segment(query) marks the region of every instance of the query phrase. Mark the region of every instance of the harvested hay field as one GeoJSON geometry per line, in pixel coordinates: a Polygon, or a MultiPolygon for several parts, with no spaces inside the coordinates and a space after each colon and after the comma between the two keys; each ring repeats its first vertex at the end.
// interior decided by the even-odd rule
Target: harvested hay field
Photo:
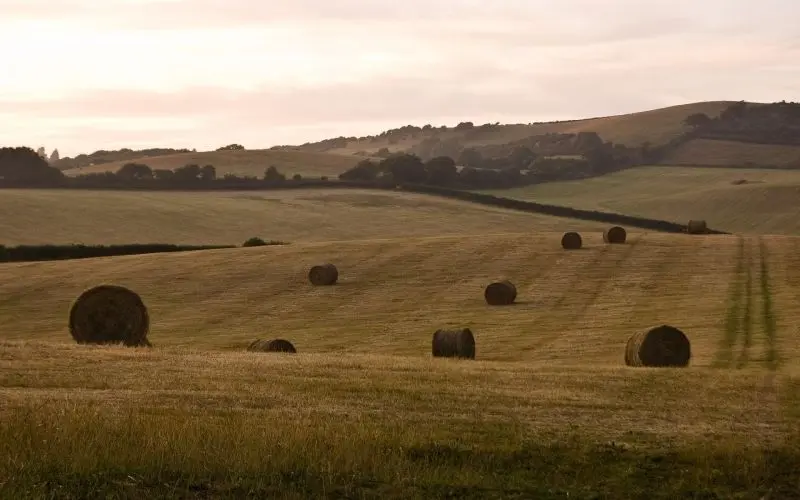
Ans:
{"type": "Polygon", "coordinates": [[[214,165],[219,178],[228,173],[240,176],[253,176],[261,178],[268,167],[273,165],[282,173],[290,177],[297,174],[307,177],[316,177],[327,176],[333,178],[356,165],[360,161],[368,157],[292,151],[253,150],[243,151],[216,151],[174,154],[100,164],[86,167],[65,170],[65,174],[70,176],[93,173],[115,172],[125,164],[133,162],[146,164],[153,169],[163,169],[172,170],[187,164],[214,165]]]}
{"type": "Polygon", "coordinates": [[[556,182],[516,189],[484,191],[490,194],[539,202],[666,220],[684,224],[689,220],[699,219],[707,221],[709,227],[734,233],[800,235],[800,171],[784,171],[759,169],[660,166],[656,167],[638,167],[594,178],[572,181],[556,182]]]}
{"type": "Polygon", "coordinates": [[[687,333],[692,343],[692,367],[709,367],[730,352],[737,360],[746,346],[745,366],[769,366],[768,355],[784,364],[800,358],[800,337],[785,334],[800,303],[800,239],[791,237],[756,237],[671,235],[630,231],[627,245],[604,245],[601,232],[583,232],[586,250],[566,253],[560,246],[561,232],[541,233],[532,239],[528,233],[477,238],[466,236],[303,244],[68,261],[9,264],[0,265],[0,315],[4,339],[73,342],[66,327],[64,313],[83,290],[100,282],[119,283],[146,297],[151,323],[148,339],[160,346],[239,350],[269,325],[269,329],[301,346],[306,353],[353,353],[422,356],[429,354],[431,332],[452,326],[467,326],[481,336],[481,360],[494,360],[623,366],[622,353],[629,336],[652,325],[670,324],[687,333]],[[510,276],[518,293],[514,307],[488,307],[483,296],[488,282],[510,276]],[[305,276],[312,265],[330,260],[347,272],[347,279],[330,288],[310,286],[305,276]],[[749,307],[746,345],[743,326],[731,322],[728,316],[745,317],[745,304],[749,307]],[[734,287],[744,286],[746,268],[751,270],[751,286],[744,292],[734,287]]]}
{"type": "Polygon", "coordinates": [[[563,230],[536,235],[464,236],[293,245],[0,266],[0,361],[0,478],[0,497],[45,497],[54,478],[69,478],[64,487],[73,496],[197,496],[235,496],[241,490],[264,497],[300,498],[333,496],[399,498],[487,497],[541,498],[543,490],[624,499],[633,491],[649,491],[648,498],[669,499],[693,496],[792,498],[800,465],[800,337],[791,333],[800,300],[800,239],[789,237],[692,236],[629,232],[627,246],[603,245],[601,232],[585,232],[586,251],[565,253],[559,244],[563,230]],[[147,297],[154,349],[75,345],[62,316],[73,297],[98,281],[123,284],[147,297]],[[622,359],[630,336],[662,323],[680,328],[691,341],[691,366],[672,370],[627,367],[622,359]],[[433,357],[431,332],[468,326],[481,345],[474,361],[433,357]],[[515,308],[487,308],[481,294],[489,278],[512,275],[520,297],[515,308]],[[257,355],[243,350],[266,327],[303,348],[295,355],[257,355]],[[309,286],[304,276],[311,265],[329,260],[348,270],[347,280],[327,290],[309,286]],[[650,475],[628,472],[658,462],[659,488],[653,490],[650,475]]]}
{"type": "Polygon", "coordinates": [[[433,236],[453,234],[487,234],[509,232],[557,230],[566,225],[582,231],[599,230],[603,224],[506,210],[428,195],[386,191],[339,189],[305,189],[299,190],[197,193],[54,190],[3,190],[0,199],[0,232],[3,245],[36,244],[114,244],[151,243],[239,245],[250,237],[291,242],[433,236]]]}
{"type": "Polygon", "coordinates": [[[179,349],[130,350],[32,342],[0,342],[0,395],[3,399],[0,426],[0,496],[8,498],[53,497],[48,485],[58,481],[60,497],[84,498],[90,489],[97,497],[136,498],[234,498],[240,490],[261,498],[452,498],[455,490],[461,498],[509,497],[542,498],[542,492],[558,490],[580,499],[589,492],[610,498],[629,498],[632,491],[648,491],[647,499],[668,500],[701,496],[761,498],[770,491],[778,498],[792,498],[800,456],[796,441],[798,393],[790,391],[800,379],[753,370],[674,370],[664,373],[614,367],[581,366],[557,367],[544,362],[511,363],[377,355],[305,354],[266,357],[244,352],[216,353],[179,349]],[[630,474],[645,464],[657,464],[660,485],[654,490],[650,474],[630,474]]]}

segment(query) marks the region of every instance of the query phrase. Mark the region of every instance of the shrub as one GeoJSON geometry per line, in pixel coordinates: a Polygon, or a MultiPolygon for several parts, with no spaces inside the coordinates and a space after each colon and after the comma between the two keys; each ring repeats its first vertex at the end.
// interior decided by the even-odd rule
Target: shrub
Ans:
{"type": "Polygon", "coordinates": [[[242,247],[246,247],[263,246],[267,245],[268,243],[262,239],[257,237],[251,237],[242,244],[242,247]]]}

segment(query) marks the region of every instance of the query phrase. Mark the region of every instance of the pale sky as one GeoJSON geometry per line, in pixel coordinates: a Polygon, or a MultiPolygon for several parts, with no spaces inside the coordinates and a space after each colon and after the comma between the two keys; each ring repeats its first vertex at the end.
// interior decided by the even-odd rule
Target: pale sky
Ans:
{"type": "Polygon", "coordinates": [[[162,147],[209,149],[236,142],[253,149],[336,137],[366,135],[408,124],[454,125],[460,121],[514,123],[618,114],[704,100],[800,101],[800,0],[297,0],[0,0],[0,45],[4,68],[0,72],[0,145],[58,148],[63,156],[103,149],[162,147]]]}

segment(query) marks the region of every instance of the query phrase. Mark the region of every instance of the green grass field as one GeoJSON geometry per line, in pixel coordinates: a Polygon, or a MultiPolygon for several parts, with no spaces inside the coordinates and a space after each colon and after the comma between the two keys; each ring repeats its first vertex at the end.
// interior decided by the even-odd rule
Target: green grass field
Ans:
{"type": "Polygon", "coordinates": [[[800,206],[796,203],[800,192],[800,171],[788,171],[753,169],[676,167],[659,166],[655,167],[639,167],[599,177],[575,181],[557,182],[506,190],[484,191],[495,195],[595,210],[607,211],[684,223],[691,219],[705,219],[712,228],[736,233],[800,235],[800,206]],[[744,184],[734,183],[744,180],[744,184]]]}
{"type": "Polygon", "coordinates": [[[0,390],[4,402],[0,414],[0,497],[239,497],[249,495],[288,498],[708,498],[790,498],[799,491],[800,337],[794,334],[794,310],[800,303],[800,239],[792,237],[692,236],[629,232],[627,245],[604,245],[599,232],[584,231],[584,250],[565,252],[559,246],[560,232],[435,237],[399,236],[392,240],[298,243],[286,246],[4,265],[0,285],[0,390]],[[150,310],[152,350],[75,346],[65,326],[70,304],[84,288],[103,282],[119,283],[139,292],[150,310]],[[623,366],[624,342],[635,331],[667,322],[684,330],[692,342],[693,362],[686,369],[636,369],[623,366]],[[478,342],[475,362],[430,358],[430,340],[436,328],[470,326],[478,342]],[[482,299],[483,286],[500,278],[512,278],[520,292],[515,306],[489,308],[482,299]],[[245,348],[253,338],[287,338],[297,346],[298,355],[246,353],[245,348]],[[340,283],[333,287],[312,288],[305,278],[310,265],[328,261],[339,266],[340,283]]]}

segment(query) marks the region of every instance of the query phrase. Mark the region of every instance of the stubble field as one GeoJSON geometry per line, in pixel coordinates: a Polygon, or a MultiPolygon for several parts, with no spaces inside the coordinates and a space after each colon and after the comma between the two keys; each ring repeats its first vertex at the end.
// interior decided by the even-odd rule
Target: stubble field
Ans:
{"type": "Polygon", "coordinates": [[[560,232],[536,232],[364,241],[295,243],[283,246],[0,266],[0,319],[4,324],[0,384],[4,402],[0,434],[2,491],[24,496],[56,491],[80,495],[219,497],[256,494],[286,497],[459,498],[583,498],[756,498],[771,492],[774,498],[792,498],[800,489],[797,476],[800,411],[800,339],[794,322],[800,297],[800,239],[777,236],[692,236],[629,232],[627,245],[604,245],[599,231],[584,232],[585,249],[566,253],[559,246],[560,232]],[[82,347],[73,344],[65,325],[70,304],[84,288],[103,282],[122,284],[140,293],[151,311],[153,349],[82,347]],[[685,369],[636,369],[623,366],[625,340],[637,330],[664,323],[682,328],[692,341],[692,365],[685,369]],[[469,326],[477,338],[477,361],[431,359],[430,342],[433,330],[451,326],[469,326]],[[516,306],[490,308],[483,302],[483,286],[500,277],[514,280],[519,292],[516,306]],[[315,289],[305,281],[308,266],[329,260],[340,268],[340,284],[315,289]],[[251,339],[277,337],[292,340],[299,355],[244,353],[251,339]]]}

